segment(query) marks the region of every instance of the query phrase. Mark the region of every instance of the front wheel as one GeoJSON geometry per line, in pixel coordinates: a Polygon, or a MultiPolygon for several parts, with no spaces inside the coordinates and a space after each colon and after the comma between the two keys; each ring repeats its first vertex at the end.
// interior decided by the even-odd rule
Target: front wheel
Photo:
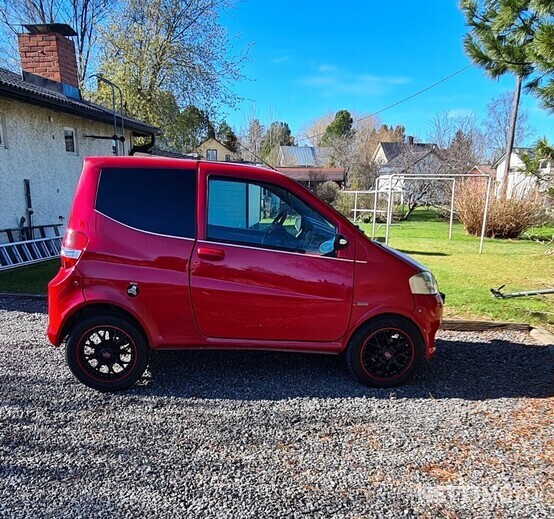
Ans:
{"type": "Polygon", "coordinates": [[[132,386],[143,374],[148,364],[149,352],[145,339],[138,329],[128,321],[119,317],[111,315],[96,315],[88,318],[80,322],[70,331],[66,345],[66,360],[71,371],[79,381],[92,388],[104,392],[121,390],[132,386]]]}
{"type": "Polygon", "coordinates": [[[376,318],[363,325],[351,338],[346,354],[347,363],[352,373],[364,384],[373,387],[385,388],[398,386],[404,383],[412,377],[424,356],[424,344],[419,331],[415,325],[406,319],[395,316],[386,316],[376,318]]]}

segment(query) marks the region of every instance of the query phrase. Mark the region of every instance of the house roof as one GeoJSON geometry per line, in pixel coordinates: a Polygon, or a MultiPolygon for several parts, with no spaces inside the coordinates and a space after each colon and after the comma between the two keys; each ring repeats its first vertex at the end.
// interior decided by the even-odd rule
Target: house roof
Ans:
{"type": "Polygon", "coordinates": [[[387,163],[391,161],[402,153],[406,150],[411,150],[415,152],[420,151],[426,151],[437,148],[437,145],[432,143],[416,143],[392,142],[379,142],[379,146],[380,145],[387,161],[387,163]]]}
{"type": "Polygon", "coordinates": [[[381,147],[387,161],[388,162],[393,159],[401,153],[403,145],[403,143],[397,142],[380,142],[381,147]]]}
{"type": "Polygon", "coordinates": [[[496,171],[491,165],[485,164],[481,164],[479,165],[475,165],[470,171],[470,173],[475,173],[486,174],[494,176],[496,172],[496,171]]]}
{"type": "Polygon", "coordinates": [[[329,163],[332,153],[332,149],[327,147],[317,147],[303,146],[299,147],[295,146],[280,146],[280,150],[282,154],[283,163],[283,167],[303,167],[324,166],[329,163]]]}
{"type": "Polygon", "coordinates": [[[281,173],[296,181],[301,181],[305,182],[310,181],[323,181],[332,180],[338,182],[343,182],[345,179],[345,168],[334,168],[314,167],[310,168],[306,167],[295,168],[291,167],[277,167],[276,170],[281,173]]]}
{"type": "MultiPolygon", "coordinates": [[[[534,148],[518,147],[514,147],[512,151],[512,155],[514,155],[520,159],[523,154],[526,153],[531,156],[534,152],[534,148]]],[[[504,160],[506,156],[506,152],[505,152],[493,163],[493,168],[498,168],[499,164],[504,160]]]]}
{"type": "Polygon", "coordinates": [[[431,149],[419,150],[415,151],[411,149],[407,149],[390,161],[379,168],[379,172],[382,174],[395,174],[400,173],[408,169],[430,154],[438,155],[434,149],[430,148],[431,149]]]}
{"type": "Polygon", "coordinates": [[[195,149],[195,150],[199,150],[205,148],[205,145],[211,141],[213,141],[217,143],[226,150],[230,152],[229,153],[233,154],[234,152],[231,150],[220,141],[217,138],[209,136],[211,137],[208,137],[198,145],[195,149]]]}
{"type": "MultiPolygon", "coordinates": [[[[85,100],[68,97],[62,93],[39,86],[24,80],[21,75],[2,68],[0,68],[0,98],[13,100],[74,115],[96,121],[113,124],[114,115],[112,111],[100,105],[85,100]]],[[[159,133],[159,129],[141,121],[124,116],[125,127],[141,134],[151,135],[159,133]]]]}

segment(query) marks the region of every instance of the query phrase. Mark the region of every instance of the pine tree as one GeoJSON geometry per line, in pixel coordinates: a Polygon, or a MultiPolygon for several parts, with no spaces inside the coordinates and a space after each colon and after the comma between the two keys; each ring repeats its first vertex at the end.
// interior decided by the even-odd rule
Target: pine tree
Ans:
{"type": "Polygon", "coordinates": [[[469,57],[492,78],[497,78],[507,73],[513,74],[516,78],[516,84],[514,95],[504,173],[501,188],[501,197],[506,196],[511,153],[513,149],[518,108],[521,92],[522,82],[534,73],[536,66],[531,55],[530,47],[541,18],[534,9],[530,8],[531,0],[462,0],[460,5],[466,16],[466,23],[470,29],[464,40],[464,48],[469,57]]]}
{"type": "Polygon", "coordinates": [[[320,143],[324,146],[328,146],[332,144],[332,142],[338,138],[343,139],[348,139],[352,137],[354,132],[352,128],[353,122],[352,116],[348,110],[339,110],[336,114],[334,119],[327,127],[320,143]]]}

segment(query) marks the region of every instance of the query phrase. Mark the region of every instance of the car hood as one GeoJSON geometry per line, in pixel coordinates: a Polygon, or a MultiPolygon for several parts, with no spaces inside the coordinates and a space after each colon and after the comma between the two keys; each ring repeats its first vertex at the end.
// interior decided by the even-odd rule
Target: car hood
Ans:
{"type": "Polygon", "coordinates": [[[408,264],[418,271],[429,271],[429,269],[409,256],[389,246],[374,240],[373,241],[374,244],[408,264]]]}

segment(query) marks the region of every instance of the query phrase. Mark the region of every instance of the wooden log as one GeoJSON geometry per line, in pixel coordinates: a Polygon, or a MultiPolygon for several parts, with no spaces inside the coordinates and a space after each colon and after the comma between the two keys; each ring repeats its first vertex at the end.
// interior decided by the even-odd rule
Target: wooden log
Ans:
{"type": "Polygon", "coordinates": [[[504,330],[529,331],[533,328],[529,324],[523,323],[503,322],[487,321],[469,320],[447,319],[443,319],[441,326],[441,330],[462,331],[482,331],[504,329],[504,330]]]}

